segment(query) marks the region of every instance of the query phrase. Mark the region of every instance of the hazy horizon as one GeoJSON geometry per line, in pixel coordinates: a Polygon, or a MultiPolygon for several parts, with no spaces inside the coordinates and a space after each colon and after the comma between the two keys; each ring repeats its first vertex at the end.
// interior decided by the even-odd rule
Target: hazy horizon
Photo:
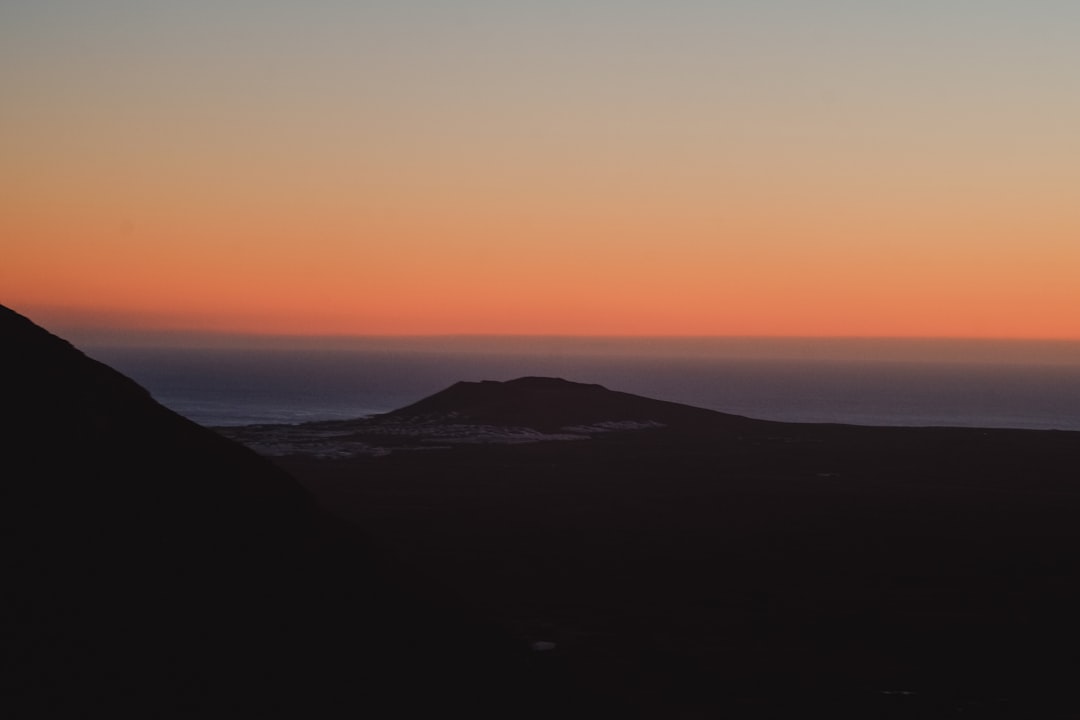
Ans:
{"type": "Polygon", "coordinates": [[[799,361],[865,361],[1080,365],[1080,340],[985,338],[719,336],[519,335],[448,334],[444,335],[282,335],[227,333],[110,330],[70,327],[50,330],[84,349],[103,348],[220,349],[330,352],[341,351],[370,351],[445,354],[480,353],[517,356],[627,356],[669,358],[776,359],[799,361]]]}
{"type": "Polygon", "coordinates": [[[526,376],[554,377],[750,417],[797,422],[835,422],[871,425],[940,425],[1079,430],[1080,343],[1047,346],[1025,343],[816,342],[748,339],[444,338],[355,338],[348,341],[318,339],[305,343],[256,342],[211,346],[173,345],[77,345],[91,356],[110,364],[146,387],[162,403],[204,425],[286,423],[353,418],[403,407],[461,381],[504,381],[526,376]]]}

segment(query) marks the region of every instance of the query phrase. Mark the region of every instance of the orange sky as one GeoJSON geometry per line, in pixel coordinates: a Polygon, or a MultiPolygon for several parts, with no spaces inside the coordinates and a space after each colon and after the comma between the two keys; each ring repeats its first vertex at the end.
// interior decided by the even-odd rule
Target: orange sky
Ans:
{"type": "Polygon", "coordinates": [[[62,325],[292,334],[416,334],[435,333],[909,336],[1080,338],[1080,97],[1074,71],[1080,57],[1062,24],[1080,16],[1056,3],[1036,21],[957,2],[899,17],[828,1],[811,17],[795,3],[776,2],[771,11],[706,9],[688,2],[667,16],[637,3],[502,9],[478,2],[451,23],[437,3],[414,3],[411,14],[374,2],[369,9],[324,6],[305,15],[242,5],[215,14],[208,3],[151,13],[118,6],[95,13],[58,0],[53,14],[9,6],[0,11],[0,81],[6,108],[1,137],[0,301],[42,322],[62,325]]]}

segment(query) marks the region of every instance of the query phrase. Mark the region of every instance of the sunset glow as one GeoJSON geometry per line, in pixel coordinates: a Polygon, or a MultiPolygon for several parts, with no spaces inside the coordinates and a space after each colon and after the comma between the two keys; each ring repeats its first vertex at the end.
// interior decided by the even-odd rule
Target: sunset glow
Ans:
{"type": "Polygon", "coordinates": [[[896,4],[828,2],[531,2],[261,3],[245,0],[172,4],[43,0],[0,7],[1,158],[0,301],[39,320],[71,326],[290,334],[777,335],[1080,338],[1080,44],[1080,5],[1043,0],[1023,4],[961,0],[896,4]]]}

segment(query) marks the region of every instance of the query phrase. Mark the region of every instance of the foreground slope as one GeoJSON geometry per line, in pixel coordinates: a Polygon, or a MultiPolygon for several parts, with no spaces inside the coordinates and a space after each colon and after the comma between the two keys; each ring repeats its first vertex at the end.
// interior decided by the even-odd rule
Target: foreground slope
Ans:
{"type": "Polygon", "coordinates": [[[442,710],[497,717],[528,715],[537,703],[521,704],[531,691],[523,653],[463,614],[443,595],[386,562],[352,527],[324,515],[307,492],[282,471],[251,452],[160,407],[142,388],[6,308],[0,307],[0,520],[4,540],[0,550],[0,626],[3,662],[0,672],[0,714],[7,716],[254,716],[271,713],[308,717],[367,714],[374,717],[415,717],[442,710]]]}
{"type": "MultiPolygon", "coordinates": [[[[675,406],[560,380],[528,379],[503,383],[463,383],[400,411],[337,427],[375,441],[379,426],[419,428],[413,445],[382,447],[385,452],[326,458],[296,445],[279,459],[333,511],[358,521],[417,565],[425,566],[520,639],[550,647],[586,682],[614,697],[629,698],[649,717],[797,717],[816,711],[831,717],[1076,717],[1080,704],[1073,694],[1080,648],[1080,433],[966,428],[888,428],[770,423],[675,406]],[[444,443],[438,433],[445,427],[540,427],[550,434],[591,425],[568,442],[444,443]]],[[[250,439],[271,428],[249,428],[250,439]]]]}

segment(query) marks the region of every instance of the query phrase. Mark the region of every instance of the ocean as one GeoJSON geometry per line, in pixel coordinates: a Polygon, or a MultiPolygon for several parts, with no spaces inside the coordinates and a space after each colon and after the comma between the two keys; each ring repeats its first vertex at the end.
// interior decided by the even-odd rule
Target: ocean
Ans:
{"type": "Polygon", "coordinates": [[[324,340],[209,343],[193,346],[81,343],[79,348],[140,382],[162,404],[203,425],[218,426],[344,419],[385,412],[411,403],[461,380],[505,380],[527,375],[552,376],[746,416],[781,421],[902,426],[958,426],[1080,430],[1080,343],[1039,343],[976,341],[849,341],[677,339],[625,340],[554,338],[369,338],[324,340]]]}

